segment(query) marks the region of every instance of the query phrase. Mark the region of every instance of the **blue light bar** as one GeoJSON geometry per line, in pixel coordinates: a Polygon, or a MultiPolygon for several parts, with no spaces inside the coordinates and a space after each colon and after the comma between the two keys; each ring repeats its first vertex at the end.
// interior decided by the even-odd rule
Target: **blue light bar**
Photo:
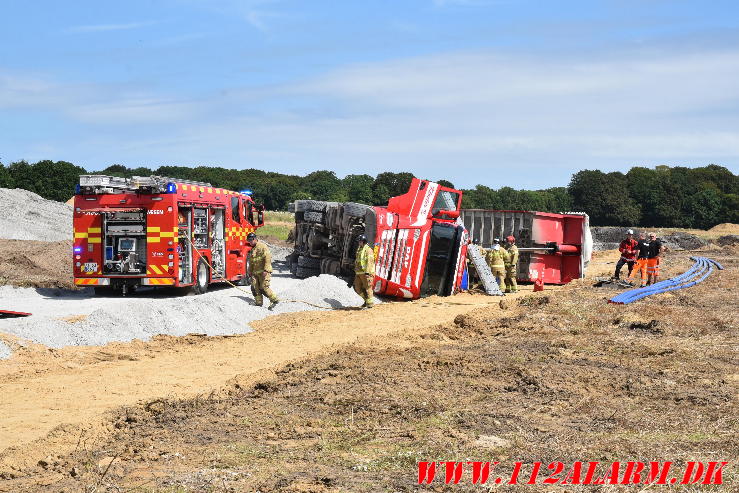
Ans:
{"type": "Polygon", "coordinates": [[[167,185],[167,192],[165,193],[172,194],[177,192],[177,187],[175,183],[171,182],[170,181],[167,185]]]}
{"type": "Polygon", "coordinates": [[[81,186],[78,184],[76,184],[75,187],[75,195],[79,195],[81,192],[81,186]]]}
{"type": "Polygon", "coordinates": [[[74,247],[73,250],[74,253],[82,253],[83,249],[82,247],[74,247]]]}
{"type": "Polygon", "coordinates": [[[251,196],[253,193],[253,191],[248,189],[246,189],[239,192],[243,195],[251,196]]]}

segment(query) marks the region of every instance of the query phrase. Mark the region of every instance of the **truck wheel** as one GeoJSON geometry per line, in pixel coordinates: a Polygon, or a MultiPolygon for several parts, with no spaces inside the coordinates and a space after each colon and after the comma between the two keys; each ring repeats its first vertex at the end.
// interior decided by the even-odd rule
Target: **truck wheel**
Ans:
{"type": "Polygon", "coordinates": [[[311,211],[310,212],[306,212],[304,213],[304,217],[305,221],[317,223],[321,223],[323,220],[323,213],[319,212],[311,211]]]}
{"type": "Polygon", "coordinates": [[[318,269],[314,269],[303,267],[297,267],[296,274],[297,277],[301,279],[320,275],[320,270],[318,269]]]}
{"type": "Polygon", "coordinates": [[[308,211],[322,212],[325,211],[327,203],[324,201],[310,200],[306,200],[305,209],[306,213],[308,211]]]}
{"type": "Polygon", "coordinates": [[[196,294],[203,294],[207,292],[209,283],[209,270],[204,260],[200,259],[198,263],[196,274],[195,284],[193,287],[193,292],[196,294]]]}
{"type": "Polygon", "coordinates": [[[344,203],[344,214],[354,217],[364,217],[365,213],[369,207],[368,205],[350,202],[346,202],[348,203],[344,203]]]}
{"type": "Polygon", "coordinates": [[[312,269],[319,269],[321,264],[321,259],[313,258],[305,256],[298,256],[297,266],[312,269]]]}

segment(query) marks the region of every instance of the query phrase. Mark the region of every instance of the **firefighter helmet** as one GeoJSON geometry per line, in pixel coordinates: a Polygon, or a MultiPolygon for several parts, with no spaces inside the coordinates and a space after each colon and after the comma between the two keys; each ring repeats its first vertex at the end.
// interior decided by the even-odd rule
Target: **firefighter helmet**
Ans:
{"type": "Polygon", "coordinates": [[[512,235],[510,235],[506,237],[506,240],[510,243],[515,243],[515,237],[512,235]]]}
{"type": "Polygon", "coordinates": [[[360,242],[367,242],[367,237],[363,234],[362,234],[358,236],[357,241],[360,242]]]}
{"type": "Polygon", "coordinates": [[[256,234],[252,232],[247,235],[246,240],[250,242],[256,240],[257,238],[256,234]]]}

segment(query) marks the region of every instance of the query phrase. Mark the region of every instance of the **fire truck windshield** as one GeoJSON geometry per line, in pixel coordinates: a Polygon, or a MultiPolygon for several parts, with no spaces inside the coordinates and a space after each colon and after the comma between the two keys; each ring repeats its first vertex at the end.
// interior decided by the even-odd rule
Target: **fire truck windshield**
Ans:
{"type": "Polygon", "coordinates": [[[447,296],[451,294],[454,281],[457,253],[459,246],[460,228],[451,224],[437,223],[432,226],[424,279],[421,288],[421,296],[427,296],[434,295],[447,296]]]}

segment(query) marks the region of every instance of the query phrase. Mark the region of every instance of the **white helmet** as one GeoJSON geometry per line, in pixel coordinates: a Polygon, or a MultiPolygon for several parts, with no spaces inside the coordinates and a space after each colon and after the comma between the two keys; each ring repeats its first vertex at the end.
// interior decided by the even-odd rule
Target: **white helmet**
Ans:
{"type": "Polygon", "coordinates": [[[627,229],[626,234],[633,235],[634,233],[635,232],[631,229],[627,229]]]}

